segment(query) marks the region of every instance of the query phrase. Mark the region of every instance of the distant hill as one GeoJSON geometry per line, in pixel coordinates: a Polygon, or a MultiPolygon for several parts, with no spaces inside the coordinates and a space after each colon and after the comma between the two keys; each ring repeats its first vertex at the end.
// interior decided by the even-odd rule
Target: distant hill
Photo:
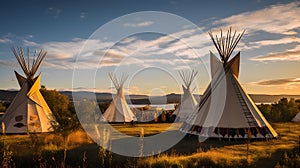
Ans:
{"type": "Polygon", "coordinates": [[[15,97],[18,92],[19,91],[14,91],[4,90],[0,90],[0,100],[5,102],[9,102],[12,101],[14,97],[15,97]]]}
{"type": "MultiPolygon", "coordinates": [[[[180,94],[176,94],[172,93],[165,96],[160,96],[150,97],[146,95],[132,95],[126,96],[126,98],[131,100],[131,104],[159,104],[163,102],[172,103],[176,103],[180,102],[181,96],[180,94]]],[[[68,96],[71,101],[73,98],[72,94],[79,98],[92,98],[96,96],[97,101],[100,102],[110,102],[112,99],[114,95],[110,93],[97,93],[81,91],[72,93],[71,91],[60,91],[60,94],[61,93],[68,96]]],[[[300,95],[274,95],[254,94],[250,94],[250,96],[256,104],[257,103],[271,103],[276,102],[282,98],[284,97],[289,99],[291,98],[300,99],[300,95]]],[[[9,102],[11,102],[18,92],[19,91],[0,90],[0,101],[9,102]]],[[[201,95],[195,95],[196,99],[199,101],[201,95]]]]}
{"type": "MultiPolygon", "coordinates": [[[[72,100],[74,95],[77,98],[95,98],[95,95],[98,102],[110,102],[112,99],[114,95],[115,94],[107,93],[99,93],[87,92],[83,91],[77,92],[72,93],[71,91],[61,91],[59,92],[68,96],[70,100],[72,100]]],[[[144,95],[129,95],[129,99],[134,100],[136,100],[138,103],[140,99],[141,100],[148,99],[148,96],[144,95]]],[[[127,96],[126,97],[127,99],[127,96]]]]}

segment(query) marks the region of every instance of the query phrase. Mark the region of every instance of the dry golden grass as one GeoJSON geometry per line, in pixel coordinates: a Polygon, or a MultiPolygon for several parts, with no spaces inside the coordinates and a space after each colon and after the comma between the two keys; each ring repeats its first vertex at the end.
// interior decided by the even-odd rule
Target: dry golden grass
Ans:
{"type": "Polygon", "coordinates": [[[129,124],[112,124],[113,127],[120,132],[128,135],[135,136],[139,136],[141,128],[145,129],[144,130],[144,135],[147,136],[161,133],[162,132],[169,130],[175,130],[176,124],[166,123],[153,123],[149,124],[145,123],[146,124],[140,123],[138,124],[134,124],[136,125],[132,126],[129,124]],[[172,124],[172,128],[171,126],[172,124]]]}
{"type": "Polygon", "coordinates": [[[226,146],[226,141],[219,141],[225,146],[221,147],[216,147],[204,152],[200,150],[196,153],[189,155],[167,154],[151,157],[146,158],[139,161],[139,166],[145,167],[170,166],[175,165],[178,167],[196,167],[200,165],[214,165],[236,167],[242,166],[246,164],[251,165],[256,165],[256,161],[257,162],[262,159],[272,159],[272,157],[275,157],[277,151],[289,151],[297,147],[299,141],[300,131],[300,123],[274,123],[273,126],[280,136],[278,139],[271,140],[267,141],[262,141],[250,142],[249,147],[249,152],[247,158],[247,143],[238,144],[230,145],[226,146]]]}
{"type": "MultiPolygon", "coordinates": [[[[15,151],[20,151],[24,148],[28,148],[28,145],[34,143],[39,145],[42,150],[53,151],[55,151],[62,150],[64,146],[64,139],[62,135],[61,134],[53,133],[41,133],[43,134],[21,135],[2,135],[1,137],[2,142],[3,142],[15,151]],[[32,139],[32,135],[33,136],[37,137],[34,139],[32,139]]],[[[83,130],[77,130],[67,135],[68,149],[72,149],[81,145],[93,143],[93,142],[87,135],[83,130]]],[[[15,152],[16,155],[19,152],[15,152]]]]}
{"type": "Polygon", "coordinates": [[[93,143],[93,142],[90,137],[88,137],[86,133],[80,130],[79,132],[79,130],[74,132],[73,132],[68,135],[68,141],[71,146],[78,146],[85,143],[93,143]]]}
{"type": "MultiPolygon", "coordinates": [[[[300,123],[277,123],[271,124],[281,137],[273,140],[251,142],[249,145],[250,149],[247,158],[247,145],[245,142],[225,141],[211,141],[208,148],[205,148],[197,143],[190,143],[191,136],[187,140],[183,140],[179,146],[175,150],[184,148],[185,154],[177,152],[170,153],[170,152],[157,155],[136,160],[130,160],[130,164],[133,164],[139,167],[202,167],[241,167],[246,165],[250,165],[250,167],[259,167],[263,166],[272,167],[280,160],[284,151],[290,151],[298,147],[300,132],[300,123]],[[200,146],[197,152],[192,153],[187,151],[195,151],[200,146]]],[[[14,156],[21,157],[26,154],[29,155],[30,144],[35,143],[39,145],[39,149],[51,152],[58,152],[64,150],[64,139],[61,134],[49,133],[44,134],[36,134],[36,139],[29,135],[13,135],[1,136],[2,140],[5,144],[10,146],[14,156]]],[[[137,124],[133,127],[128,124],[113,124],[112,126],[117,130],[128,135],[135,136],[140,136],[141,129],[143,128],[144,132],[144,136],[149,136],[168,130],[171,124],[167,123],[151,123],[147,124],[137,124]]],[[[87,148],[87,144],[94,144],[92,141],[83,130],[78,130],[69,134],[67,140],[68,146],[68,150],[81,151],[92,150],[94,149],[87,148]]],[[[117,155],[111,160],[120,160],[117,155]]],[[[97,159],[97,155],[95,153],[93,160],[97,159]]],[[[178,126],[178,125],[169,129],[173,130],[178,126]]],[[[77,153],[71,153],[72,156],[77,153]]],[[[123,158],[124,160],[128,160],[128,158],[123,158]]],[[[81,156],[75,156],[80,158],[81,156]]]]}

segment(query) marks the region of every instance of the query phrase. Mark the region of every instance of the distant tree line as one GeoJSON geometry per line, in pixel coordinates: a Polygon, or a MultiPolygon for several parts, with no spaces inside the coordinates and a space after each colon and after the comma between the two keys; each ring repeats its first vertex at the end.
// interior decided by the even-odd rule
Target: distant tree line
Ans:
{"type": "Polygon", "coordinates": [[[268,121],[275,122],[288,122],[292,120],[300,110],[300,99],[294,100],[296,99],[291,98],[289,101],[287,98],[282,98],[277,102],[270,104],[262,104],[258,105],[258,107],[268,121]]]}

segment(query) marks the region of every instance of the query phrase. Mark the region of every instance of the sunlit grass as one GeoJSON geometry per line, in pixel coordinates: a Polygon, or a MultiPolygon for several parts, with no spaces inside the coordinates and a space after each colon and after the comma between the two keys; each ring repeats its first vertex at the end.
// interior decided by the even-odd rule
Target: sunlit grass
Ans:
{"type": "MultiPolygon", "coordinates": [[[[64,139],[62,135],[57,133],[44,133],[42,134],[32,134],[37,136],[35,144],[36,143],[37,143],[41,145],[41,150],[57,151],[63,149],[64,139]]],[[[6,144],[9,144],[13,151],[18,151],[14,153],[16,154],[22,154],[27,153],[25,152],[29,150],[22,150],[29,147],[27,146],[33,141],[30,137],[30,135],[25,134],[27,135],[2,135],[1,137],[1,141],[6,144]]],[[[91,139],[88,137],[86,133],[81,130],[78,130],[73,132],[68,135],[69,139],[68,144],[69,148],[72,149],[86,143],[93,143],[91,139]]]]}
{"type": "MultiPolygon", "coordinates": [[[[158,156],[149,157],[139,161],[139,166],[151,167],[162,166],[167,167],[176,165],[178,167],[196,167],[200,165],[215,165],[224,166],[237,167],[245,165],[256,165],[259,160],[264,159],[272,159],[272,157],[275,157],[277,151],[289,151],[297,147],[299,139],[300,131],[300,123],[276,123],[272,124],[275,129],[281,136],[277,139],[266,141],[262,141],[250,142],[249,146],[248,157],[247,154],[247,143],[237,144],[230,145],[222,147],[214,147],[204,153],[201,149],[196,153],[190,155],[170,154],[165,154],[158,156]]],[[[223,141],[218,142],[225,144],[227,143],[223,141]]],[[[269,164],[266,161],[265,164],[269,164]]],[[[265,163],[260,163],[263,165],[265,163]]]]}
{"type": "Polygon", "coordinates": [[[177,128],[171,127],[171,123],[158,123],[146,124],[140,123],[138,124],[134,124],[136,125],[132,126],[128,124],[112,124],[113,127],[120,132],[128,135],[135,136],[139,136],[141,128],[145,129],[144,130],[144,135],[147,136],[151,135],[158,134],[167,130],[174,130],[177,128]]]}
{"type": "MultiPolygon", "coordinates": [[[[119,165],[115,160],[127,160],[129,165],[135,165],[139,167],[203,167],[242,167],[246,166],[253,167],[274,167],[278,162],[282,161],[282,157],[285,152],[290,151],[298,147],[300,131],[300,123],[289,123],[277,123],[271,124],[278,133],[281,136],[277,139],[265,141],[255,141],[249,143],[249,150],[247,156],[247,144],[244,140],[240,141],[235,141],[234,139],[222,141],[216,140],[209,140],[200,144],[196,141],[197,137],[187,137],[180,142],[179,146],[175,147],[173,152],[171,151],[165,152],[155,156],[148,157],[137,159],[130,159],[113,154],[110,162],[119,165]]],[[[54,133],[44,133],[46,134],[24,135],[2,135],[1,140],[13,153],[13,157],[20,157],[28,159],[32,159],[32,150],[40,150],[48,153],[49,157],[52,157],[52,154],[57,155],[56,159],[61,158],[61,153],[64,149],[64,139],[62,134],[54,133]],[[34,144],[39,146],[34,148],[29,145],[34,144]]],[[[178,124],[170,128],[171,124],[169,123],[151,123],[147,124],[139,123],[132,126],[128,124],[111,124],[115,131],[119,131],[130,136],[150,136],[169,130],[176,130],[179,126],[178,124]]],[[[67,159],[74,157],[79,159],[83,157],[82,154],[87,150],[94,150],[88,145],[96,145],[87,134],[82,130],[78,130],[69,134],[67,140],[67,147],[68,151],[77,150],[81,151],[80,157],[76,152],[71,152],[67,159]]],[[[100,132],[103,125],[99,124],[100,132]]],[[[97,157],[97,149],[94,157],[97,157]]],[[[77,163],[81,163],[80,159],[77,163]]],[[[123,138],[120,136],[116,138],[123,138]]]]}

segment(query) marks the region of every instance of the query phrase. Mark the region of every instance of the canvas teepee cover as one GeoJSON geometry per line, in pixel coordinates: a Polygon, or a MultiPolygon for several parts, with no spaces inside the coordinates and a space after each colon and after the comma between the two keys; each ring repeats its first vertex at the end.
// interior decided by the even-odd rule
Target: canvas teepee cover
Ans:
{"type": "Polygon", "coordinates": [[[296,114],[296,116],[291,120],[294,122],[300,122],[300,112],[296,114]]]}
{"type": "Polygon", "coordinates": [[[183,95],[181,99],[181,101],[177,108],[173,113],[172,115],[176,116],[176,121],[179,122],[185,122],[188,117],[194,110],[196,108],[197,102],[195,98],[190,89],[190,87],[197,74],[198,73],[193,70],[190,73],[181,71],[179,73],[184,83],[184,85],[182,85],[183,91],[183,95]]]}
{"type": "Polygon", "coordinates": [[[221,60],[217,59],[211,52],[211,67],[212,81],[209,85],[195,111],[182,126],[181,130],[188,133],[196,134],[200,136],[209,137],[227,138],[231,137],[238,138],[260,138],[273,138],[278,136],[275,131],[261,113],[238,80],[240,60],[240,52],[235,55],[230,61],[229,58],[244,32],[239,34],[231,32],[231,29],[229,29],[225,38],[221,32],[221,37],[216,36],[214,37],[211,32],[209,33],[219,53],[221,60]],[[224,104],[215,104],[212,94],[216,95],[217,99],[221,89],[222,89],[225,99],[223,100],[224,104]],[[217,113],[216,107],[225,105],[221,113],[217,113]],[[211,118],[217,118],[219,119],[216,123],[208,122],[214,120],[211,118]]]}
{"type": "Polygon", "coordinates": [[[114,76],[114,75],[110,74],[109,75],[117,91],[117,93],[114,97],[112,101],[106,111],[104,112],[103,117],[105,121],[110,122],[131,122],[132,120],[136,121],[137,120],[135,116],[130,108],[127,103],[125,98],[123,90],[123,86],[128,76],[124,74],[123,74],[119,80],[114,76]]]}
{"type": "Polygon", "coordinates": [[[47,53],[41,50],[37,56],[35,51],[34,56],[32,63],[32,66],[30,66],[30,52],[28,48],[28,56],[27,63],[22,49],[23,48],[18,48],[18,52],[13,48],[13,52],[26,76],[26,78],[22,76],[15,71],[16,76],[20,87],[21,88],[1,119],[2,123],[2,130],[6,133],[31,133],[48,132],[53,131],[52,123],[56,123],[52,113],[44,99],[39,90],[40,86],[40,75],[34,78],[36,72],[42,61],[47,53]]]}

